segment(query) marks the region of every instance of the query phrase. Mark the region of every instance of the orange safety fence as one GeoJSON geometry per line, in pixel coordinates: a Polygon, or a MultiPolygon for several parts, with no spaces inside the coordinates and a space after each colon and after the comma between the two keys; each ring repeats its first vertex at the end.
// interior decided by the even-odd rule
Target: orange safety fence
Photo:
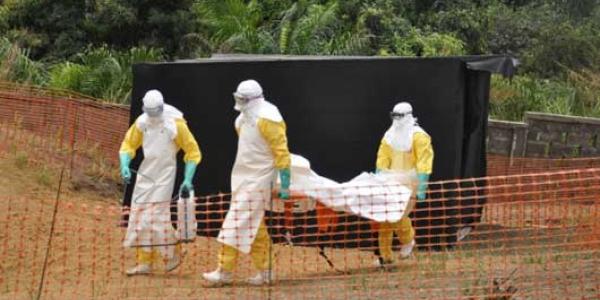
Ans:
{"type": "MultiPolygon", "coordinates": [[[[221,244],[217,239],[225,216],[230,210],[231,194],[199,196],[193,204],[198,229],[195,241],[181,244],[185,254],[181,266],[170,272],[164,272],[165,263],[159,258],[150,276],[127,276],[125,272],[136,264],[136,249],[122,246],[128,227],[157,228],[163,233],[176,230],[178,206],[170,201],[125,209],[118,204],[120,195],[98,196],[73,190],[60,170],[83,173],[94,179],[102,179],[115,186],[118,147],[128,124],[129,112],[125,107],[101,104],[36,90],[19,90],[2,86],[0,90],[0,161],[19,166],[16,172],[27,172],[24,167],[32,163],[47,169],[46,189],[21,190],[17,193],[0,193],[0,299],[137,299],[141,298],[208,299],[495,299],[600,299],[600,158],[546,159],[488,157],[488,177],[430,182],[426,203],[418,203],[410,214],[418,245],[409,259],[398,259],[401,246],[396,236],[393,245],[395,262],[383,268],[376,266],[380,224],[347,212],[335,211],[325,205],[338,191],[294,190],[290,201],[271,198],[274,204],[283,207],[283,212],[266,214],[264,219],[273,245],[267,248],[268,267],[276,281],[256,288],[243,281],[256,271],[250,256],[241,253],[231,285],[216,286],[203,279],[202,273],[216,270],[221,244]],[[130,216],[144,212],[150,222],[144,226],[130,216]],[[459,241],[460,230],[469,227],[473,230],[459,241]],[[169,206],[167,217],[157,208],[169,206]]],[[[397,200],[402,194],[381,194],[381,188],[362,187],[361,202],[373,197],[397,200]]],[[[149,244],[159,247],[172,243],[152,236],[149,244]]],[[[4,175],[0,184],[11,184],[4,175]]],[[[236,232],[242,225],[228,229],[236,232]]]]}
{"type": "MultiPolygon", "coordinates": [[[[411,258],[400,260],[385,268],[376,267],[377,231],[372,230],[371,222],[347,213],[337,213],[333,231],[320,230],[319,215],[312,210],[290,214],[269,214],[264,218],[274,245],[264,251],[276,280],[268,286],[256,287],[243,282],[256,270],[248,256],[242,254],[234,272],[234,283],[222,286],[215,286],[205,281],[200,274],[216,269],[221,245],[215,238],[221,229],[222,218],[228,211],[229,194],[196,198],[195,204],[198,226],[198,236],[193,242],[183,244],[184,256],[182,265],[171,273],[164,272],[164,261],[158,260],[152,275],[127,277],[125,271],[136,264],[135,250],[122,245],[127,230],[123,225],[124,216],[145,213],[152,222],[129,224],[132,231],[145,231],[146,227],[172,230],[177,222],[161,223],[156,208],[162,204],[148,204],[125,212],[120,207],[104,203],[80,203],[65,198],[59,201],[41,295],[43,299],[86,298],[167,298],[220,299],[240,298],[307,299],[402,298],[483,299],[534,299],[597,298],[600,291],[600,169],[579,170],[482,178],[488,185],[474,188],[487,196],[478,220],[473,224],[474,230],[451,248],[440,251],[428,250],[421,245],[416,248],[411,258]],[[284,237],[290,231],[290,244],[284,237]],[[326,257],[318,255],[321,246],[326,257]]],[[[37,295],[43,270],[47,243],[51,228],[54,199],[35,200],[25,196],[13,195],[0,198],[0,214],[2,269],[0,296],[12,299],[32,298],[37,295]]],[[[163,247],[170,242],[151,237],[148,246],[163,247]]],[[[439,217],[445,219],[467,217],[458,213],[439,217]]],[[[294,202],[309,201],[302,197],[294,197],[294,202]]],[[[176,207],[171,205],[172,218],[176,215],[176,207]]],[[[476,210],[480,205],[459,208],[476,210]]],[[[292,191],[299,196],[310,191],[292,191]]],[[[442,197],[428,201],[449,201],[442,197]]],[[[442,222],[439,227],[444,230],[449,226],[442,222]]],[[[462,200],[460,193],[456,193],[458,202],[462,200]]],[[[413,217],[413,225],[421,220],[413,217]]],[[[400,195],[385,195],[392,198],[400,195]]]]}
{"type": "Polygon", "coordinates": [[[102,167],[111,164],[115,164],[118,160],[117,153],[121,141],[129,123],[129,109],[125,106],[103,104],[89,100],[62,98],[18,91],[6,90],[0,90],[0,152],[9,153],[27,152],[29,161],[42,161],[46,164],[62,164],[66,158],[69,163],[69,170],[78,169],[85,171],[91,168],[95,168],[99,171],[105,171],[102,167]]]}

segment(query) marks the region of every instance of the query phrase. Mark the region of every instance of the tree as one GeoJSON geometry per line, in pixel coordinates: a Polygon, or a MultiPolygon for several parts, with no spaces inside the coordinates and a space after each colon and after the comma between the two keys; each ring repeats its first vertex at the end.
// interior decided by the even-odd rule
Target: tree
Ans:
{"type": "Polygon", "coordinates": [[[206,40],[199,30],[199,25],[191,10],[195,1],[191,0],[114,0],[110,1],[91,1],[94,5],[90,9],[90,15],[86,20],[89,30],[93,37],[93,45],[109,44],[114,48],[126,50],[132,47],[141,45],[152,48],[161,48],[168,58],[188,58],[198,54],[198,50],[206,50],[206,40]]]}
{"type": "Polygon", "coordinates": [[[137,46],[144,46],[163,49],[167,58],[189,57],[191,52],[202,46],[203,39],[198,29],[198,25],[190,10],[194,0],[45,0],[9,0],[5,5],[6,10],[5,16],[8,27],[5,34],[25,48],[31,49],[32,58],[54,61],[67,59],[91,46],[109,45],[113,48],[125,50],[137,46]]]}
{"type": "Polygon", "coordinates": [[[206,28],[209,33],[209,38],[212,45],[213,51],[222,52],[263,53],[272,52],[275,46],[275,43],[270,34],[262,29],[261,26],[264,19],[261,9],[256,0],[252,0],[247,3],[242,0],[208,0],[196,2],[193,8],[195,14],[199,20],[201,25],[206,28]]]}
{"type": "Polygon", "coordinates": [[[157,50],[145,48],[133,48],[124,52],[112,51],[107,46],[94,49],[88,49],[84,53],[77,55],[73,62],[65,62],[52,66],[49,77],[49,85],[55,88],[73,90],[84,94],[118,103],[129,103],[133,79],[131,68],[136,63],[161,60],[162,56],[157,50]]]}
{"type": "Polygon", "coordinates": [[[74,0],[8,0],[5,5],[8,10],[6,18],[10,29],[7,35],[12,37],[21,47],[30,48],[32,59],[39,59],[54,60],[68,57],[84,49],[87,44],[85,30],[83,26],[86,8],[86,1],[74,0]]]}

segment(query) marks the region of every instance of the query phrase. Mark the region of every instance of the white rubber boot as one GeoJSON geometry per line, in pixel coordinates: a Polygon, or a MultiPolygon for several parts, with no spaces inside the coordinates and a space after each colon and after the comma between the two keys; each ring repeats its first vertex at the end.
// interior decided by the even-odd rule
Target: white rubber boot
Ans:
{"type": "Polygon", "coordinates": [[[219,268],[218,269],[212,272],[208,273],[203,273],[203,278],[211,283],[216,284],[227,284],[232,282],[233,281],[233,277],[231,272],[223,271],[219,268]]]}
{"type": "Polygon", "coordinates": [[[266,271],[261,271],[257,273],[254,277],[247,279],[248,284],[257,286],[267,284],[274,281],[275,277],[273,271],[265,270],[266,271]]]}
{"type": "Polygon", "coordinates": [[[414,238],[411,242],[405,245],[402,245],[400,251],[400,258],[402,259],[406,259],[410,258],[412,252],[415,245],[416,244],[414,238]]]}
{"type": "Polygon", "coordinates": [[[472,230],[473,227],[469,226],[465,226],[458,230],[457,235],[457,241],[461,241],[469,235],[472,230]]]}
{"type": "Polygon", "coordinates": [[[126,275],[130,276],[139,275],[146,275],[152,273],[152,266],[148,264],[139,264],[134,267],[129,269],[126,271],[126,275]]]}

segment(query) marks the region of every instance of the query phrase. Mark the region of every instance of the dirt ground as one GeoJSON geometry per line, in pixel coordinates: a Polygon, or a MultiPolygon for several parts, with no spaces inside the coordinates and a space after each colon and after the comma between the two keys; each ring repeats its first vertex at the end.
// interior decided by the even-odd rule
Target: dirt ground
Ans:
{"type": "MultiPolygon", "coordinates": [[[[600,202],[566,205],[569,213],[556,215],[553,205],[513,207],[505,205],[491,205],[485,208],[483,224],[454,250],[441,252],[416,252],[413,258],[399,262],[391,270],[382,270],[372,267],[375,257],[372,252],[355,249],[325,249],[338,271],[332,269],[314,247],[296,247],[280,244],[274,246],[273,270],[278,280],[272,286],[250,287],[242,281],[253,273],[249,257],[241,256],[233,285],[221,287],[210,286],[201,277],[202,272],[208,272],[216,267],[218,244],[213,238],[200,237],[184,247],[187,253],[183,265],[174,272],[165,274],[159,264],[154,275],[129,278],[123,274],[126,269],[134,265],[134,251],[120,246],[126,230],[118,225],[121,213],[116,196],[102,196],[96,191],[75,187],[66,178],[61,188],[54,232],[41,291],[41,299],[282,299],[409,299],[434,298],[457,299],[535,299],[600,298],[600,231],[598,222],[600,202]]],[[[0,158],[0,299],[36,299],[39,290],[57,193],[59,173],[55,170],[42,171],[10,153],[0,158]]]]}

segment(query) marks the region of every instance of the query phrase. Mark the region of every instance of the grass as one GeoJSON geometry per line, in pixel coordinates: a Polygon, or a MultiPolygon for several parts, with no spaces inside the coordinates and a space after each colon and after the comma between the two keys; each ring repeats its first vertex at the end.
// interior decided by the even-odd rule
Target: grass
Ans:
{"type": "Polygon", "coordinates": [[[490,95],[490,114],[494,119],[517,121],[522,121],[525,112],[530,111],[591,117],[600,117],[600,73],[589,70],[574,71],[570,70],[566,80],[552,79],[539,79],[527,76],[516,76],[510,79],[506,79],[496,75],[492,76],[490,95]]]}
{"type": "Polygon", "coordinates": [[[50,187],[54,176],[51,175],[47,168],[43,167],[39,168],[36,176],[37,183],[43,186],[50,187]]]}
{"type": "Polygon", "coordinates": [[[18,152],[15,156],[15,164],[19,170],[22,170],[28,166],[29,158],[28,160],[28,155],[24,152],[18,152]]]}

